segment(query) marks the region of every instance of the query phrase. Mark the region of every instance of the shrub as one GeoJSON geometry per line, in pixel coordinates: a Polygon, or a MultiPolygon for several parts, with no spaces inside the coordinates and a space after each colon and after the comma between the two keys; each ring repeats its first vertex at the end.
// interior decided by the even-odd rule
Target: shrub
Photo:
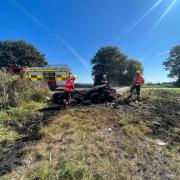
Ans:
{"type": "Polygon", "coordinates": [[[46,101],[46,96],[49,96],[49,91],[47,86],[45,82],[43,81],[31,82],[26,79],[22,79],[18,76],[11,76],[10,74],[0,71],[0,108],[7,108],[8,106],[13,107],[15,107],[21,103],[26,102],[33,100],[33,101],[42,102],[46,101]]]}
{"type": "Polygon", "coordinates": [[[9,125],[8,127],[7,125],[9,121],[11,118],[8,114],[8,113],[4,111],[0,111],[0,143],[6,141],[14,141],[19,138],[20,138],[20,136],[14,129],[10,129],[9,125]]]}
{"type": "Polygon", "coordinates": [[[19,126],[23,126],[29,122],[33,122],[34,120],[42,118],[41,117],[41,113],[36,111],[32,111],[31,109],[29,110],[22,107],[18,108],[12,108],[8,110],[7,109],[7,113],[11,119],[11,120],[8,121],[15,121],[19,126]]]}

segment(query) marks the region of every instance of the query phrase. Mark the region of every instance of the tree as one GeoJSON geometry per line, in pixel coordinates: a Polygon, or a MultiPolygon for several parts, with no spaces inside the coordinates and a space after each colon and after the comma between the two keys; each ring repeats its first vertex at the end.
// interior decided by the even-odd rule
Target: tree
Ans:
{"type": "Polygon", "coordinates": [[[0,67],[6,67],[10,65],[13,66],[27,66],[31,67],[33,66],[37,66],[41,67],[42,66],[47,65],[47,63],[45,59],[43,54],[42,54],[34,47],[30,44],[29,44],[24,41],[11,41],[7,40],[9,41],[0,41],[0,67]]]}
{"type": "Polygon", "coordinates": [[[134,76],[136,71],[139,70],[142,72],[143,72],[143,68],[141,64],[141,63],[136,60],[128,60],[127,56],[120,52],[118,48],[116,47],[108,46],[100,49],[99,49],[94,57],[91,61],[92,65],[93,65],[92,70],[92,74],[94,77],[94,85],[98,85],[101,84],[101,81],[103,74],[108,73],[108,80],[111,84],[116,85],[128,85],[132,82],[133,76],[134,76]]]}
{"type": "Polygon", "coordinates": [[[129,59],[128,62],[126,70],[127,74],[126,72],[126,81],[127,83],[132,82],[134,75],[135,77],[136,71],[140,71],[142,75],[144,71],[142,64],[137,60],[131,59],[129,59]]]}
{"type": "Polygon", "coordinates": [[[92,74],[94,77],[94,85],[98,85],[101,84],[101,81],[103,74],[108,74],[108,80],[112,83],[118,83],[118,82],[120,75],[121,74],[122,74],[125,69],[125,65],[127,60],[127,57],[119,51],[117,47],[108,46],[100,49],[98,51],[94,57],[91,61],[91,62],[93,66],[92,70],[92,74]]]}
{"type": "Polygon", "coordinates": [[[169,56],[169,57],[164,63],[163,61],[163,65],[165,66],[165,69],[169,71],[168,77],[174,78],[178,81],[176,81],[177,85],[179,85],[180,87],[180,45],[179,45],[175,46],[175,47],[171,49],[169,56]]]}

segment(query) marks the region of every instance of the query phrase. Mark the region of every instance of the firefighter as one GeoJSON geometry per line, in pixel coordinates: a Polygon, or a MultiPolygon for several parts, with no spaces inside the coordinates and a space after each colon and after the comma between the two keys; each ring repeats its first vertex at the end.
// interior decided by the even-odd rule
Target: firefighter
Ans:
{"type": "Polygon", "coordinates": [[[64,103],[65,103],[67,109],[67,105],[71,104],[70,103],[71,97],[71,92],[75,91],[74,82],[76,80],[77,76],[76,75],[72,75],[71,74],[70,79],[68,79],[64,87],[65,99],[64,103]]]}
{"type": "Polygon", "coordinates": [[[106,85],[108,83],[107,78],[107,74],[103,74],[101,82],[102,85],[106,85]]]}
{"type": "Polygon", "coordinates": [[[133,93],[134,89],[136,89],[137,97],[138,102],[140,99],[140,95],[141,85],[145,84],[144,83],[144,79],[141,75],[140,71],[137,71],[135,76],[133,80],[133,84],[131,88],[130,89],[130,94],[129,98],[131,98],[133,93]]]}

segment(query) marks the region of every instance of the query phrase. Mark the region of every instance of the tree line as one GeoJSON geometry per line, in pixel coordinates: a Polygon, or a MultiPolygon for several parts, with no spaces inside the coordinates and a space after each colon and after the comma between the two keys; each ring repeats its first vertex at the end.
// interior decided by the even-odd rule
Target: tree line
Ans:
{"type": "Polygon", "coordinates": [[[12,41],[8,40],[6,41],[0,41],[0,67],[15,66],[22,66],[35,67],[35,66],[39,67],[47,65],[47,61],[45,59],[44,55],[40,52],[32,45],[22,40],[18,41],[12,41]]]}
{"type": "Polygon", "coordinates": [[[113,85],[128,85],[131,83],[134,76],[137,70],[139,70],[142,74],[144,70],[142,65],[138,60],[132,59],[128,59],[128,57],[124,54],[116,47],[111,46],[107,46],[102,48],[98,50],[96,54],[91,61],[93,67],[92,68],[92,74],[94,78],[94,84],[97,85],[101,84],[101,81],[104,74],[107,74],[108,82],[113,85]]]}
{"type": "MultiPolygon", "coordinates": [[[[127,55],[123,54],[117,47],[107,46],[108,47],[103,47],[99,49],[91,61],[92,67],[92,73],[94,80],[94,85],[97,85],[101,83],[102,76],[107,73],[108,81],[113,85],[128,85],[130,84],[135,73],[138,69],[142,74],[144,70],[142,64],[138,60],[134,59],[128,59],[127,55]]],[[[6,41],[0,41],[0,67],[15,66],[41,67],[48,64],[45,56],[32,45],[22,40],[20,41],[12,41],[8,40],[6,41]]],[[[176,81],[176,85],[180,85],[180,45],[177,45],[170,50],[169,57],[163,63],[165,69],[169,72],[168,77],[174,78],[176,81]]]]}

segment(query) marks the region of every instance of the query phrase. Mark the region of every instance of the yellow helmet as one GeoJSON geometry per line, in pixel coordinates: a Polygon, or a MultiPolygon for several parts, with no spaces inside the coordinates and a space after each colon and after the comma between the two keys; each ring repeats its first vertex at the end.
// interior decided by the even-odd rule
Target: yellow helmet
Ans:
{"type": "Polygon", "coordinates": [[[71,75],[72,80],[73,79],[76,79],[78,77],[75,75],[71,75]]]}

